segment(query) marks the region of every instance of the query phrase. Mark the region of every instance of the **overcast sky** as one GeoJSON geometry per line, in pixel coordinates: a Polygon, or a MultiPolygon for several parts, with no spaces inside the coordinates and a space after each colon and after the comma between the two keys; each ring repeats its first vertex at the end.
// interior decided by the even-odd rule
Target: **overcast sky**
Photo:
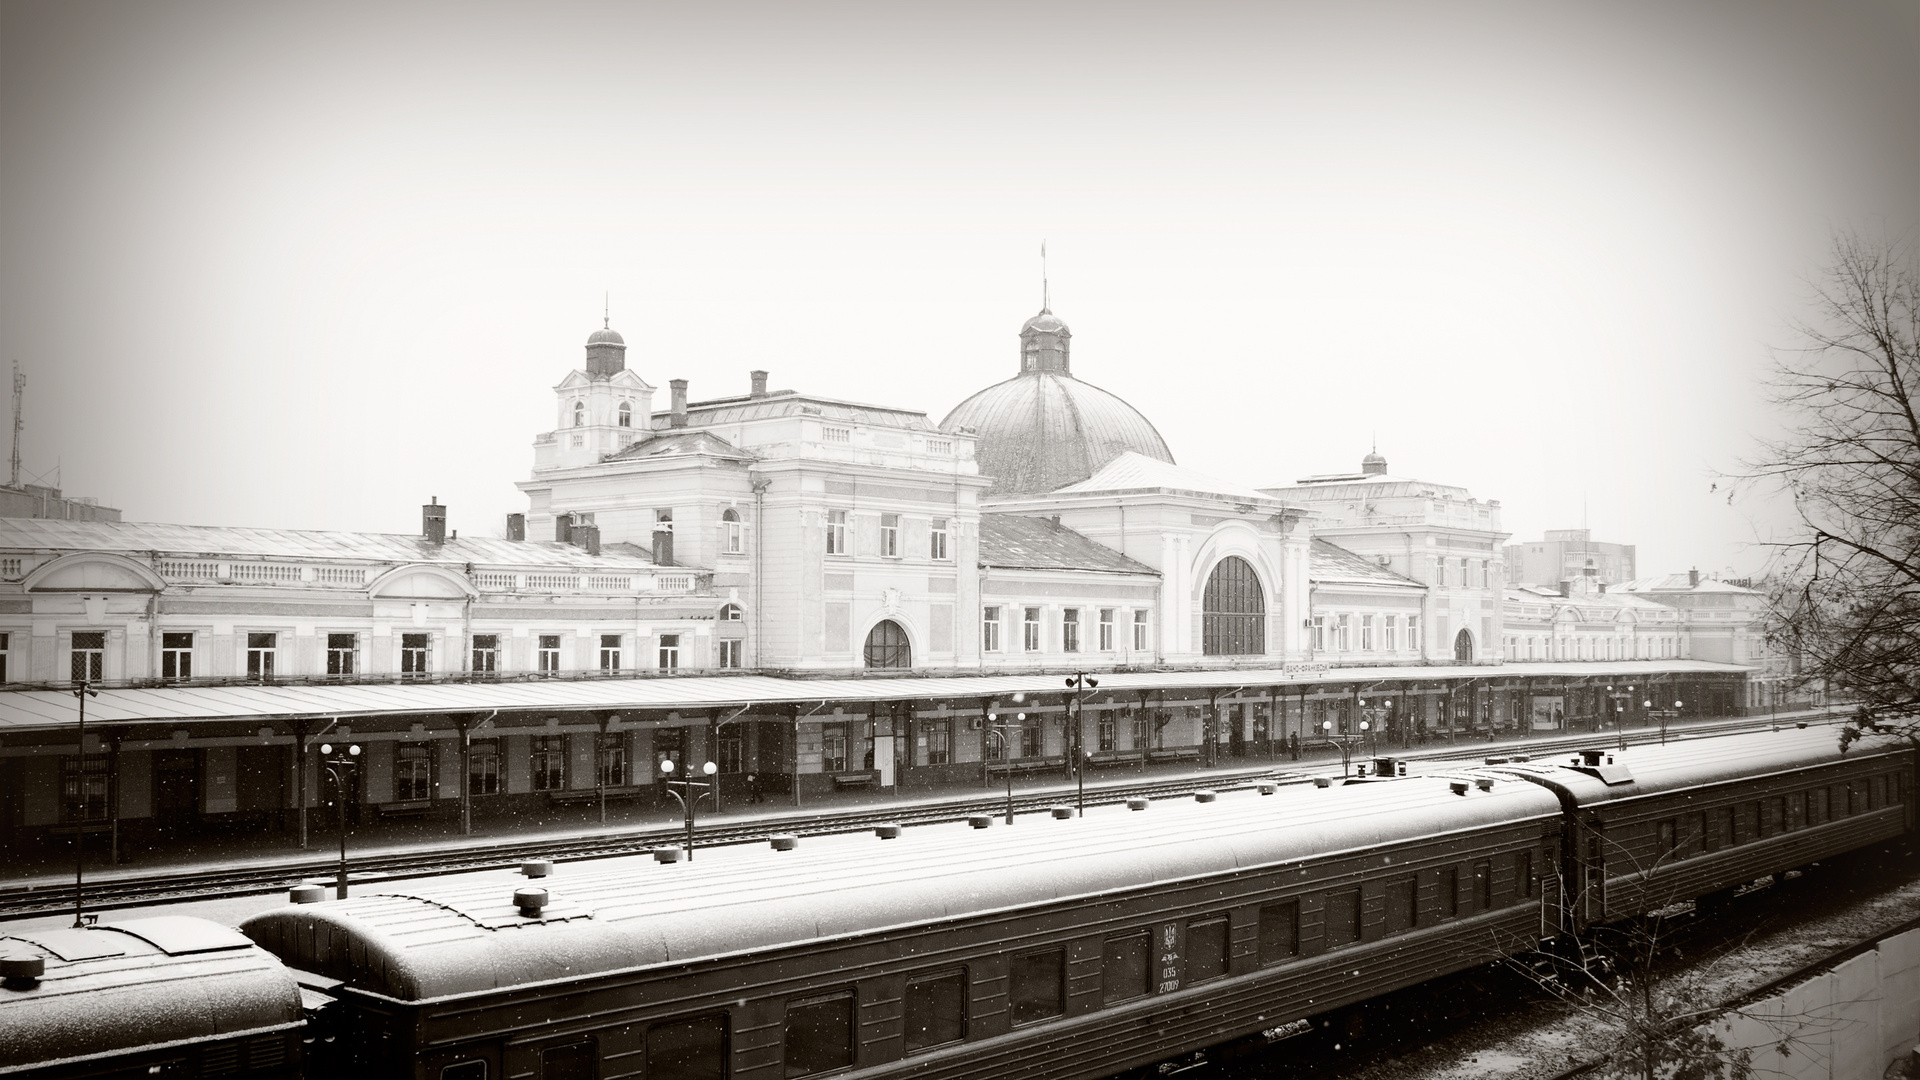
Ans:
{"type": "Polygon", "coordinates": [[[1752,540],[1780,514],[1760,500],[1730,506],[1711,486],[1773,421],[1756,392],[1772,349],[1787,345],[1836,227],[1911,239],[1920,208],[1920,21],[1914,3],[1006,4],[0,4],[0,356],[28,372],[25,469],[149,521],[412,532],[430,495],[450,504],[451,528],[498,536],[554,411],[551,387],[581,360],[607,294],[632,367],[657,387],[684,376],[695,399],[745,392],[749,368],[770,368],[774,387],[923,410],[936,422],[969,393],[1017,372],[1017,328],[1040,307],[1040,241],[1050,253],[1053,307],[1074,330],[1074,374],[1125,397],[1155,422],[1181,464],[1258,486],[1356,466],[1375,438],[1395,473],[1465,486],[1502,506],[1516,539],[1588,521],[1599,539],[1639,544],[1641,573],[1760,565],[1752,540]]]}

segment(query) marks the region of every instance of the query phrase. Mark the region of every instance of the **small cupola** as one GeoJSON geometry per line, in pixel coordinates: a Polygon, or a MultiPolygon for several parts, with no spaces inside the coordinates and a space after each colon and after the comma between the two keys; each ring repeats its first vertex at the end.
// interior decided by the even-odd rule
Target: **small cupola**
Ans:
{"type": "Polygon", "coordinates": [[[1021,374],[1046,373],[1070,375],[1070,347],[1071,333],[1066,324],[1043,305],[1043,310],[1024,323],[1020,331],[1021,349],[1021,374]]]}
{"type": "Polygon", "coordinates": [[[1378,454],[1377,447],[1362,459],[1361,468],[1362,474],[1366,476],[1383,476],[1387,474],[1388,470],[1387,460],[1382,455],[1378,454]]]}
{"type": "Polygon", "coordinates": [[[610,330],[610,317],[603,319],[603,328],[591,334],[586,345],[586,371],[592,379],[607,379],[625,369],[624,356],[626,347],[620,333],[610,330]]]}

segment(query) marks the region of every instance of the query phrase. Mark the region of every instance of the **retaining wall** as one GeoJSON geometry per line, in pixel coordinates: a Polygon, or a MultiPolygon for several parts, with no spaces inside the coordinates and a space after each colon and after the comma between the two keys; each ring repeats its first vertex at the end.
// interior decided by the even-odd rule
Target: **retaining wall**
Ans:
{"type": "Polygon", "coordinates": [[[1724,1016],[1714,1026],[1730,1046],[1753,1048],[1755,1075],[1803,1080],[1883,1080],[1893,1062],[1906,1062],[1920,1041],[1920,929],[1883,939],[1877,946],[1783,992],[1724,1016]]]}

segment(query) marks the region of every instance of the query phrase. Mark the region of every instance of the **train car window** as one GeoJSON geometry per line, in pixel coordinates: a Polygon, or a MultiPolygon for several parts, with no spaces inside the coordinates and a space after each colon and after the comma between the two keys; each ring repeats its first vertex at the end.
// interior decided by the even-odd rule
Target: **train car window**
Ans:
{"type": "Polygon", "coordinates": [[[1010,974],[1010,993],[1013,1025],[1034,1022],[1062,1014],[1064,1010],[1064,952],[1059,949],[1016,956],[1012,960],[1010,974]]]}
{"type": "Polygon", "coordinates": [[[1520,852],[1516,858],[1516,879],[1522,891],[1521,895],[1523,899],[1532,899],[1538,894],[1538,878],[1535,872],[1532,852],[1520,852]]]}
{"type": "Polygon", "coordinates": [[[1867,808],[1867,796],[1863,785],[1857,781],[1848,783],[1848,812],[1851,816],[1865,812],[1867,808]]]}
{"type": "Polygon", "coordinates": [[[541,1080],[595,1080],[598,1058],[596,1046],[592,1039],[544,1048],[541,1053],[541,1080]]]}
{"type": "Polygon", "coordinates": [[[1457,868],[1450,866],[1440,870],[1439,890],[1442,914],[1448,918],[1458,915],[1459,901],[1459,885],[1457,868]]]}
{"type": "MultiPolygon", "coordinates": [[[[953,970],[937,974],[915,978],[908,981],[905,998],[905,1048],[908,1055],[965,1039],[965,970],[953,970]]],[[[1144,974],[1144,953],[1142,963],[1144,974]]]]}
{"type": "Polygon", "coordinates": [[[646,1076],[651,1080],[721,1080],[727,1075],[728,1039],[727,1018],[723,1013],[652,1025],[645,1036],[646,1076]]]}
{"type": "Polygon", "coordinates": [[[1830,793],[1825,787],[1808,792],[1807,825],[1814,825],[1825,824],[1829,819],[1830,793]]]}
{"type": "Polygon", "coordinates": [[[1386,920],[1385,931],[1389,934],[1404,932],[1414,927],[1418,923],[1417,879],[1411,875],[1386,883],[1386,920]]]}
{"type": "Polygon", "coordinates": [[[1298,902],[1290,900],[1263,905],[1259,912],[1259,946],[1261,963],[1267,964],[1298,955],[1299,944],[1298,931],[1298,902]]]}
{"type": "Polygon", "coordinates": [[[1360,890],[1355,888],[1331,893],[1326,898],[1325,921],[1325,942],[1328,950],[1357,942],[1360,937],[1360,890]]]}
{"type": "Polygon", "coordinates": [[[450,1064],[442,1067],[439,1073],[440,1080],[487,1080],[487,1062],[483,1060],[471,1060],[450,1064]]]}
{"type": "Polygon", "coordinates": [[[1492,910],[1493,905],[1493,883],[1492,866],[1490,861],[1480,861],[1473,866],[1474,909],[1478,911],[1492,910]]]}
{"type": "Polygon", "coordinates": [[[1682,840],[1684,854],[1696,854],[1705,849],[1707,826],[1705,812],[1693,812],[1686,816],[1686,833],[1682,840]]]}
{"type": "Polygon", "coordinates": [[[1151,990],[1150,932],[1142,932],[1109,938],[1105,941],[1102,973],[1103,987],[1103,1004],[1111,1004],[1146,995],[1151,990]]]}
{"type": "Polygon", "coordinates": [[[1831,785],[1828,805],[1829,809],[1829,820],[1834,820],[1849,815],[1851,811],[1848,798],[1848,786],[1843,783],[1831,785]]]}
{"type": "Polygon", "coordinates": [[[789,1001],[786,1011],[784,1062],[786,1077],[804,1076],[852,1066],[854,1059],[854,996],[851,990],[789,1001]]]}
{"type": "Polygon", "coordinates": [[[1186,983],[1191,984],[1226,976],[1229,965],[1229,943],[1228,920],[1224,916],[1190,921],[1186,932],[1186,983]]]}
{"type": "Polygon", "coordinates": [[[1734,846],[1734,820],[1735,812],[1732,807],[1713,810],[1710,819],[1712,825],[1708,835],[1707,848],[1711,851],[1734,846]]]}
{"type": "Polygon", "coordinates": [[[1656,858],[1663,861],[1672,857],[1677,847],[1677,823],[1673,818],[1657,822],[1657,831],[1656,858]]]}
{"type": "Polygon", "coordinates": [[[1761,804],[1760,836],[1764,839],[1777,835],[1784,830],[1784,798],[1777,796],[1764,800],[1761,804]]]}

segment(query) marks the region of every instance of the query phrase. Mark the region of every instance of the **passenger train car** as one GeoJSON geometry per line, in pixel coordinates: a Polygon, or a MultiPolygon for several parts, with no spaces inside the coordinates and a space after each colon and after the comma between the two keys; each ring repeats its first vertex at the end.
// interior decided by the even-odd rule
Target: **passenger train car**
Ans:
{"type": "Polygon", "coordinates": [[[290,972],[234,929],[196,918],[165,916],[77,928],[22,932],[0,939],[0,1076],[30,1076],[43,1080],[113,1077],[225,1077],[272,1080],[302,1076],[303,998],[290,972]]]}
{"type": "Polygon", "coordinates": [[[1843,756],[1830,729],[1738,737],[1319,788],[1059,821],[1033,817],[1010,829],[920,828],[895,839],[812,841],[795,851],[707,851],[698,862],[603,871],[578,863],[530,895],[504,880],[282,908],[248,919],[242,931],[335,996],[361,1073],[454,1080],[603,1078],[1105,1076],[1216,1044],[1287,1037],[1326,1011],[1540,945],[1577,922],[1609,921],[1896,836],[1912,828],[1913,753],[1858,745],[1843,756]]]}
{"type": "Polygon", "coordinates": [[[577,862],[536,881],[496,872],[420,884],[411,891],[273,908],[232,931],[195,920],[148,920],[0,939],[0,956],[38,970],[0,985],[0,1075],[288,1076],[487,1080],[945,1077],[1104,1077],[1224,1044],[1263,1045],[1304,1031],[1330,1011],[1439,976],[1535,949],[1587,923],[1608,923],[1912,832],[1915,754],[1903,744],[1857,745],[1843,754],[1832,729],[1752,735],[1403,775],[1395,763],[1360,782],[1154,803],[1145,813],[1109,808],[1082,819],[1023,818],[1015,827],[923,826],[892,837],[811,838],[794,850],[704,849],[693,863],[577,862]],[[301,995],[310,1053],[300,1060],[301,995]]]}

